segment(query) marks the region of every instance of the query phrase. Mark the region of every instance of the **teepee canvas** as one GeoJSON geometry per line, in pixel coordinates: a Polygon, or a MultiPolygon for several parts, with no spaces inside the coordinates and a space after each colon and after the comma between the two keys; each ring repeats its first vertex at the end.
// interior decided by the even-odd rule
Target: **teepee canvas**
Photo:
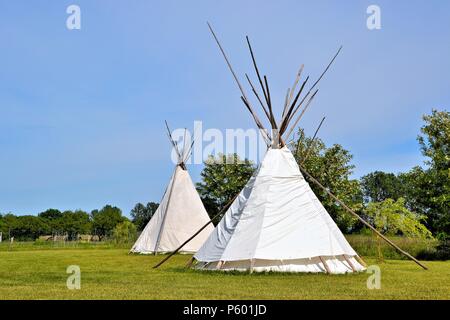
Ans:
{"type": "Polygon", "coordinates": [[[206,269],[240,270],[302,272],[322,272],[341,273],[364,270],[363,266],[357,260],[357,254],[351,247],[339,229],[315,195],[302,175],[290,150],[286,146],[278,149],[271,148],[267,152],[259,168],[226,213],[216,228],[194,257],[198,261],[197,268],[206,269]]]}
{"type": "MultiPolygon", "coordinates": [[[[246,77],[271,126],[271,135],[264,128],[236,76],[212,28],[211,30],[242,93],[241,99],[252,115],[268,146],[268,150],[260,166],[244,188],[228,209],[215,229],[200,249],[194,256],[196,269],[207,269],[297,272],[319,272],[336,273],[357,272],[365,269],[362,261],[346,240],[342,233],[318,199],[301,173],[292,153],[284,143],[317,93],[313,89],[319,81],[315,82],[303,98],[299,99],[308,80],[304,81],[297,92],[295,92],[303,67],[299,71],[292,90],[288,90],[281,119],[278,123],[273,114],[267,77],[261,79],[250,44],[247,38],[249,48],[262,92],[259,96],[247,74],[246,77]],[[303,110],[297,117],[296,112],[303,106],[303,110]]],[[[320,80],[334,59],[334,57],[319,79],[320,80]]]]}
{"type": "MultiPolygon", "coordinates": [[[[178,158],[178,162],[159,206],[154,214],[131,249],[132,253],[151,254],[170,252],[176,249],[200,228],[206,224],[210,219],[204,207],[186,168],[185,163],[190,153],[191,148],[179,150],[177,144],[173,141],[169,131],[169,136],[176,151],[178,158]]],[[[182,248],[182,252],[193,253],[197,251],[213,230],[213,226],[209,225],[194,239],[188,243],[182,248]]]]}

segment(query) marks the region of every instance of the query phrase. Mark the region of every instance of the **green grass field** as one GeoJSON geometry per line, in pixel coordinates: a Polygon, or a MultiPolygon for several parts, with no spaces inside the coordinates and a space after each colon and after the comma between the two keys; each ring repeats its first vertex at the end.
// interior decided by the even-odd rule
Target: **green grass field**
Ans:
{"type": "MultiPolygon", "coordinates": [[[[370,274],[366,273],[342,275],[311,274],[248,274],[192,271],[183,267],[190,256],[184,255],[177,255],[159,269],[152,269],[153,265],[163,257],[128,255],[126,249],[117,249],[105,247],[89,248],[62,248],[55,249],[26,249],[11,251],[0,250],[0,299],[450,299],[450,261],[442,262],[424,262],[430,270],[424,271],[411,261],[401,260],[389,260],[381,264],[381,290],[368,290],[366,284],[370,274]],[[79,265],[81,269],[81,290],[69,290],[66,286],[67,275],[66,268],[70,265],[79,265]]],[[[367,264],[376,264],[375,260],[366,258],[367,264]]]]}

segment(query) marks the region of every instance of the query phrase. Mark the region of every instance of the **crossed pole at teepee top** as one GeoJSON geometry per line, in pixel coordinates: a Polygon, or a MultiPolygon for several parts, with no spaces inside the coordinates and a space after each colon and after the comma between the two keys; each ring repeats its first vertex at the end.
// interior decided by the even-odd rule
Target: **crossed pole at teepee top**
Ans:
{"type": "MultiPolygon", "coordinates": [[[[264,74],[264,84],[261,78],[251,46],[248,37],[246,37],[252,60],[263,94],[266,106],[256,91],[247,74],[246,77],[268,120],[272,128],[272,133],[276,133],[275,139],[280,146],[284,146],[283,135],[287,132],[285,139],[289,137],[317,93],[317,88],[312,95],[310,94],[328,70],[340,52],[342,47],[341,46],[320,76],[314,83],[304,97],[296,104],[309,78],[307,76],[294,98],[294,92],[303,70],[303,64],[297,75],[293,88],[288,90],[285,101],[282,119],[278,125],[273,114],[267,77],[264,74]],[[308,97],[308,100],[303,108],[302,112],[298,115],[293,124],[289,126],[295,115],[308,97]]],[[[303,165],[314,142],[315,137],[322,124],[324,119],[322,119],[309,146],[304,160],[298,164],[301,171],[313,182],[327,193],[331,198],[337,202],[349,213],[355,217],[374,232],[396,250],[410,259],[427,271],[428,268],[407,252],[403,250],[373,227],[356,213],[311,175],[306,170],[303,165]]],[[[274,143],[268,135],[266,130],[252,107],[248,98],[231,65],[231,64],[209,22],[208,26],[216,42],[241,93],[241,99],[251,114],[256,124],[260,130],[268,146],[274,143]]],[[[156,265],[152,268],[157,268],[167,261],[193,239],[212,222],[226,212],[226,211],[238,196],[239,192],[208,222],[176,249],[156,265]]],[[[194,261],[191,258],[190,262],[194,261]]]]}

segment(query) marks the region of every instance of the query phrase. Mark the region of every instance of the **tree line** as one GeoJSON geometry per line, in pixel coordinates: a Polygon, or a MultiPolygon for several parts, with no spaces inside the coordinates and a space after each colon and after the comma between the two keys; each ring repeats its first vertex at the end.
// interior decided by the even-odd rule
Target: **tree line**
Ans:
{"type": "MultiPolygon", "coordinates": [[[[383,233],[425,237],[433,236],[444,240],[450,238],[450,112],[433,110],[431,114],[423,116],[423,125],[417,138],[419,147],[426,160],[423,165],[417,165],[406,172],[394,173],[375,171],[357,179],[350,178],[355,167],[351,162],[353,155],[339,144],[328,146],[320,139],[306,136],[303,130],[299,129],[296,139],[289,145],[297,162],[302,165],[324,186],[383,233]]],[[[80,234],[90,234],[96,236],[101,240],[114,234],[130,232],[134,229],[142,231],[158,207],[158,203],[150,202],[145,205],[138,202],[130,212],[131,220],[124,216],[119,208],[109,205],[89,213],[81,210],[63,211],[49,209],[36,215],[16,216],[12,214],[0,215],[0,231],[5,239],[12,236],[19,240],[33,240],[42,235],[65,234],[69,240],[76,240],[80,234]]],[[[236,154],[211,157],[207,160],[201,174],[201,182],[197,183],[197,189],[204,204],[211,217],[221,210],[245,185],[256,169],[255,165],[247,160],[241,160],[236,154]]],[[[314,192],[343,232],[350,233],[364,232],[363,225],[348,213],[343,208],[312,182],[308,181],[314,192]]]]}
{"type": "MultiPolygon", "coordinates": [[[[0,215],[0,229],[3,239],[8,239],[12,237],[16,240],[23,241],[35,240],[41,236],[50,236],[59,238],[63,238],[70,241],[79,240],[81,235],[88,235],[96,237],[100,241],[112,236],[126,232],[133,233],[137,230],[142,230],[150,219],[159,204],[151,202],[145,206],[139,203],[135,207],[131,212],[131,220],[122,214],[122,210],[115,206],[105,205],[101,210],[94,210],[89,213],[82,210],[68,211],[61,211],[57,209],[49,209],[36,215],[18,215],[10,214],[0,215]]],[[[115,238],[122,238],[119,235],[115,238]]]]}

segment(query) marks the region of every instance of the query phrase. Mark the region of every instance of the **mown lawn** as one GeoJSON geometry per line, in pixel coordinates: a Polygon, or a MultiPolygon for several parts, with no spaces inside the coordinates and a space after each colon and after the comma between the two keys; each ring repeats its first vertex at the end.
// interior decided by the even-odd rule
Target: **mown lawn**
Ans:
{"type": "MultiPolygon", "coordinates": [[[[128,255],[126,249],[96,249],[62,248],[52,250],[36,250],[0,251],[0,299],[450,299],[450,262],[425,262],[430,270],[424,271],[412,262],[403,260],[389,260],[381,265],[381,290],[368,290],[366,284],[369,273],[341,275],[309,274],[226,274],[218,272],[202,272],[185,269],[184,265],[190,256],[177,255],[159,269],[152,269],[153,265],[163,257],[128,255]],[[69,265],[79,265],[81,269],[81,290],[68,290],[66,284],[67,277],[66,270],[69,265]]],[[[375,260],[365,258],[369,264],[375,264],[375,260]]]]}

